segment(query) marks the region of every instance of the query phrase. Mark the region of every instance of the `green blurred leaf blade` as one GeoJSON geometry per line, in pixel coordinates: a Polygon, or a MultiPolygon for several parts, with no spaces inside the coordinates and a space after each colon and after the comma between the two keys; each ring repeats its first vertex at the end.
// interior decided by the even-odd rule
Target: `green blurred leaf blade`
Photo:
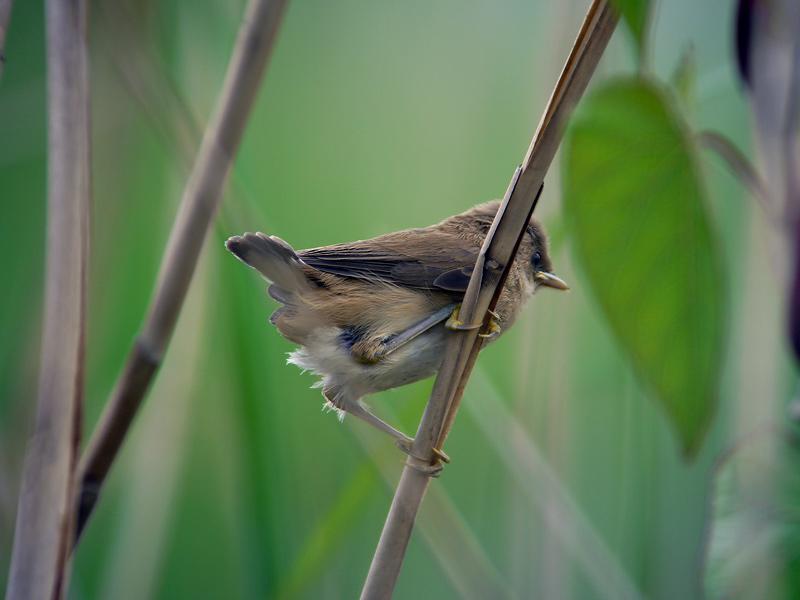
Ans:
{"type": "Polygon", "coordinates": [[[649,0],[612,0],[612,4],[616,7],[633,36],[639,57],[642,55],[648,23],[648,19],[650,4],[649,0]]]}
{"type": "Polygon", "coordinates": [[[721,262],[706,208],[707,204],[691,139],[683,122],[670,103],[668,94],[657,84],[638,79],[618,79],[594,91],[576,115],[567,138],[564,162],[564,193],[566,214],[577,258],[619,344],[629,356],[641,379],[652,389],[665,410],[687,456],[696,454],[716,409],[725,311],[721,262]]]}

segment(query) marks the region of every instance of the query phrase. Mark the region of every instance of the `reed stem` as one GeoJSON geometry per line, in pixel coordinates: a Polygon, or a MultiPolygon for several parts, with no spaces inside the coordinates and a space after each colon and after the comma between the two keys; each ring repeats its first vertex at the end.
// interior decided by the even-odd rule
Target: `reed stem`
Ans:
{"type": "MultiPolygon", "coordinates": [[[[606,0],[593,0],[522,164],[514,175],[479,255],[460,310],[460,319],[467,323],[482,322],[486,327],[491,307],[496,302],[542,188],[545,175],[560,144],[566,123],[592,76],[617,23],[618,17],[606,0]]],[[[411,455],[403,471],[362,591],[361,600],[390,599],[396,584],[417,514],[430,480],[424,468],[435,463],[435,448],[440,449],[454,420],[464,388],[480,349],[478,330],[455,332],[450,336],[442,365],[437,375],[433,390],[419,426],[411,455]]]]}

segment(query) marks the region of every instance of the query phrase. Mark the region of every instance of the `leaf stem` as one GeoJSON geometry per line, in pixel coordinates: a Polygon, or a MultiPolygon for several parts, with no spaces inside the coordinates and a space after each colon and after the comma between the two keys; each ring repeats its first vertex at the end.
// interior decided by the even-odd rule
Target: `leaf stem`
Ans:
{"type": "Polygon", "coordinates": [[[775,224],[779,221],[778,216],[774,214],[770,205],[768,190],[757,171],[744,154],[726,137],[719,133],[707,129],[696,134],[696,138],[699,144],[715,153],[724,160],[730,170],[739,180],[758,200],[770,220],[775,224]]]}

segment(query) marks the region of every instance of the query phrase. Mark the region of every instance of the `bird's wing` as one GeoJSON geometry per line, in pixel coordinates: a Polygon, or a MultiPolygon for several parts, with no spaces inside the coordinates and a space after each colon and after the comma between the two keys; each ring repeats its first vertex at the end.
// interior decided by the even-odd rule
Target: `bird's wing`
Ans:
{"type": "Polygon", "coordinates": [[[386,283],[415,289],[445,292],[460,297],[465,291],[479,251],[478,247],[467,247],[464,239],[449,234],[432,231],[428,229],[418,229],[390,234],[369,240],[310,249],[298,253],[302,261],[317,270],[343,277],[386,283]]]}

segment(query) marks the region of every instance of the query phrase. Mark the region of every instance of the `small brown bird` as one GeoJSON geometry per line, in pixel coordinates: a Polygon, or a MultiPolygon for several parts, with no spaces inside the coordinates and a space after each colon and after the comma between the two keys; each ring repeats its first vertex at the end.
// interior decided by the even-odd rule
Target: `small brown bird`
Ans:
{"type": "MultiPolygon", "coordinates": [[[[390,233],[372,239],[309,249],[298,252],[278,237],[249,233],[227,239],[226,248],[269,280],[268,294],[283,305],[269,318],[283,336],[301,347],[290,354],[289,362],[318,375],[326,404],[337,411],[341,419],[348,412],[394,437],[402,450],[409,452],[412,439],[376,416],[361,401],[366,395],[421,380],[435,373],[442,361],[451,316],[463,297],[480,249],[500,204],[494,200],[428,227],[390,233]]],[[[562,290],[568,289],[564,281],[552,274],[545,232],[537,220],[531,219],[496,307],[496,325],[492,340],[513,324],[525,302],[540,285],[562,290]]]]}

